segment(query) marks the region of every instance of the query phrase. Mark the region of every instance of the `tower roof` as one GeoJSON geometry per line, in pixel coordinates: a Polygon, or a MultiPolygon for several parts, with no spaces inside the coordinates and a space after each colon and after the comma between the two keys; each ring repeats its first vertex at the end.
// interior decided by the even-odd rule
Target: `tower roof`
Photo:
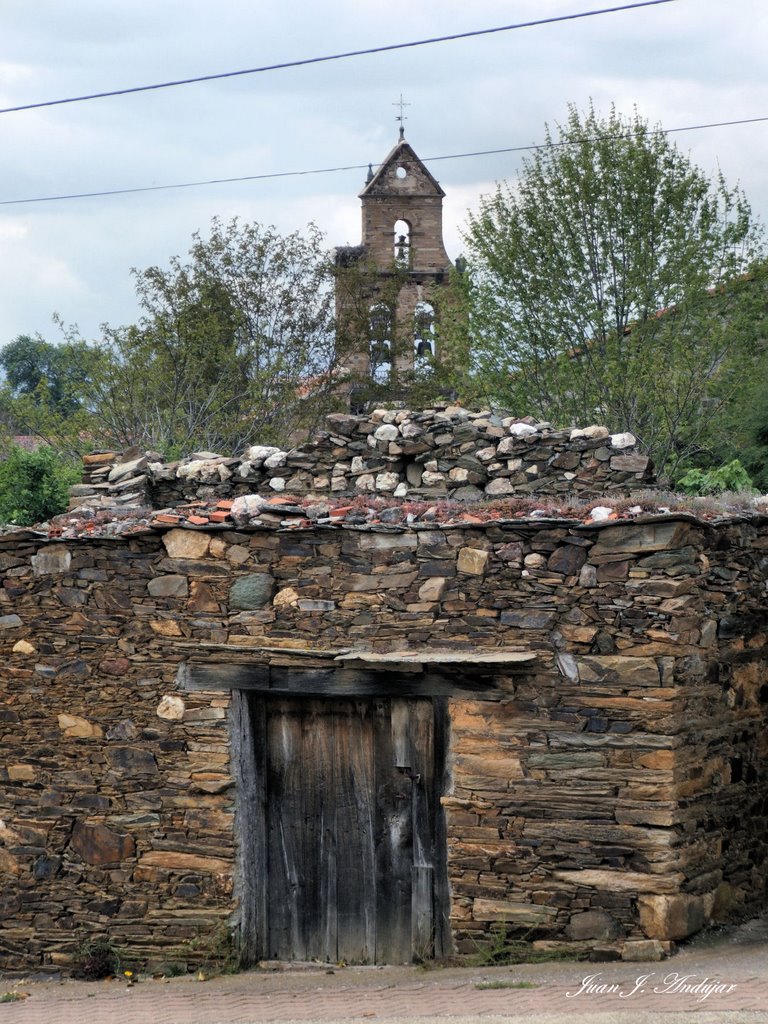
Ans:
{"type": "Polygon", "coordinates": [[[436,196],[442,198],[445,194],[440,185],[417,155],[408,142],[400,138],[378,169],[368,181],[360,194],[360,198],[379,196],[436,196]],[[403,170],[405,174],[398,174],[398,170],[403,170]]]}

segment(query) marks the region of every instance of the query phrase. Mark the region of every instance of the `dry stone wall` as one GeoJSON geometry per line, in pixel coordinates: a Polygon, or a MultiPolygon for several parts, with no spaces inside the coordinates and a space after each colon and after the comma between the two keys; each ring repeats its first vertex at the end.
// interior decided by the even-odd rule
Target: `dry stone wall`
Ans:
{"type": "Polygon", "coordinates": [[[251,446],[242,456],[230,458],[201,451],[178,463],[164,463],[155,452],[101,453],[85,457],[84,481],[72,489],[72,506],[153,505],[156,509],[198,499],[229,498],[253,492],[335,496],[362,494],[414,499],[450,498],[467,502],[518,495],[593,497],[597,495],[620,495],[654,484],[653,468],[648,457],[638,452],[635,438],[629,433],[612,434],[603,426],[558,431],[548,424],[497,416],[489,412],[473,413],[456,406],[418,412],[377,410],[369,416],[334,414],[327,418],[326,427],[314,440],[289,451],[262,445],[251,446]]]}
{"type": "Polygon", "coordinates": [[[238,929],[237,855],[238,829],[226,691],[186,691],[180,667],[270,663],[296,670],[334,666],[341,652],[523,651],[536,655],[529,664],[489,675],[487,689],[450,697],[449,784],[445,793],[452,937],[458,951],[473,951],[501,922],[545,945],[603,949],[606,956],[656,956],[709,920],[729,919],[765,900],[768,847],[765,594],[768,527],[762,518],[709,525],[677,515],[589,526],[573,521],[512,521],[448,527],[324,526],[157,530],[138,525],[130,535],[57,541],[25,531],[0,538],[1,743],[0,792],[0,953],[6,966],[69,965],[83,936],[107,936],[139,963],[200,962],[220,947],[220,927],[238,929]]]}

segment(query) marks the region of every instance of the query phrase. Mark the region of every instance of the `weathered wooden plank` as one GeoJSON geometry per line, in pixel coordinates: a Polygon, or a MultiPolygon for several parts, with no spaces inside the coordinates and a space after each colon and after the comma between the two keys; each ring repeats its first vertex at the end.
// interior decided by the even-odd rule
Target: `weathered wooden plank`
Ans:
{"type": "Polygon", "coordinates": [[[300,883],[298,915],[305,953],[303,959],[337,960],[338,922],[336,913],[338,864],[337,859],[338,826],[336,821],[337,781],[335,766],[335,716],[327,701],[313,700],[305,703],[293,700],[280,702],[300,717],[302,726],[302,747],[294,783],[301,792],[301,797],[296,801],[300,815],[292,824],[297,834],[297,845],[300,850],[300,883]]]}
{"type": "Polygon", "coordinates": [[[497,680],[491,676],[458,668],[454,671],[446,668],[445,673],[431,672],[387,672],[372,670],[339,668],[317,669],[251,664],[207,663],[203,665],[190,663],[179,676],[179,688],[186,691],[224,691],[236,689],[284,695],[359,697],[369,696],[428,697],[467,693],[492,695],[499,690],[497,680]]]}
{"type": "Polygon", "coordinates": [[[301,722],[298,716],[289,714],[285,708],[276,706],[271,701],[267,714],[267,763],[266,767],[268,864],[267,869],[267,923],[268,959],[306,958],[306,944],[301,930],[299,917],[311,880],[305,878],[303,871],[302,835],[296,829],[296,820],[303,820],[303,787],[297,784],[296,769],[301,753],[301,722]]]}
{"type": "Polygon", "coordinates": [[[434,922],[433,907],[434,871],[432,866],[413,865],[412,870],[411,942],[412,959],[417,962],[429,959],[434,955],[434,922]]]}
{"type": "Polygon", "coordinates": [[[412,872],[412,959],[422,960],[432,956],[434,944],[433,899],[434,816],[436,803],[434,789],[434,710],[431,701],[413,700],[409,702],[411,740],[413,749],[412,792],[413,865],[412,872]]]}
{"type": "Polygon", "coordinates": [[[404,699],[391,699],[391,730],[393,749],[393,765],[398,768],[410,768],[412,763],[411,756],[411,741],[410,732],[411,702],[404,699]]]}
{"type": "Polygon", "coordinates": [[[433,890],[433,909],[434,955],[438,957],[448,955],[454,952],[450,919],[451,900],[447,866],[447,829],[445,812],[440,799],[450,788],[450,771],[448,765],[449,716],[447,699],[443,698],[432,699],[433,718],[434,772],[432,795],[434,804],[433,861],[434,867],[433,890]]]}
{"type": "Polygon", "coordinates": [[[264,774],[264,709],[255,705],[247,694],[236,691],[233,695],[229,713],[233,772],[236,779],[236,819],[239,838],[237,882],[240,913],[240,956],[243,967],[251,966],[267,954],[264,942],[266,934],[266,888],[261,882],[267,871],[265,836],[264,774]]]}
{"type": "Polygon", "coordinates": [[[376,962],[403,963],[411,960],[411,893],[412,835],[411,783],[409,777],[395,767],[391,725],[391,702],[385,699],[374,702],[381,725],[376,731],[375,740],[376,917],[376,962]]]}
{"type": "Polygon", "coordinates": [[[334,705],[335,716],[334,789],[336,818],[335,831],[337,876],[334,908],[328,907],[328,913],[336,913],[338,920],[338,936],[335,960],[351,963],[374,962],[376,946],[376,894],[375,837],[373,814],[375,777],[374,766],[374,731],[381,724],[375,719],[370,701],[347,702],[326,702],[334,705]]]}
{"type": "Polygon", "coordinates": [[[378,664],[390,668],[399,665],[444,665],[452,669],[468,664],[474,667],[480,665],[508,668],[526,664],[536,660],[538,656],[535,652],[508,651],[496,649],[485,650],[478,648],[462,651],[451,649],[442,650],[426,647],[420,650],[407,650],[382,652],[362,651],[350,651],[337,655],[335,660],[341,662],[358,662],[378,664]]]}
{"type": "Polygon", "coordinates": [[[244,665],[219,662],[202,665],[187,663],[183,676],[179,674],[179,688],[187,691],[206,690],[216,691],[243,690],[269,691],[270,669],[268,665],[244,665]]]}

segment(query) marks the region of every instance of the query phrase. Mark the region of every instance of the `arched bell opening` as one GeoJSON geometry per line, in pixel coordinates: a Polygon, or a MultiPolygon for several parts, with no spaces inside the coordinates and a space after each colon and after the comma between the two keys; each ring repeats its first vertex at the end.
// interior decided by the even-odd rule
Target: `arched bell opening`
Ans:
{"type": "Polygon", "coordinates": [[[393,321],[392,313],[388,306],[382,303],[378,303],[371,306],[369,314],[369,357],[370,375],[377,384],[385,384],[390,382],[392,373],[392,343],[393,321]]]}
{"type": "Polygon", "coordinates": [[[417,366],[431,361],[436,356],[435,341],[435,310],[431,303],[422,300],[417,303],[414,309],[413,327],[414,361],[417,366]]]}
{"type": "Polygon", "coordinates": [[[394,261],[396,266],[406,268],[411,265],[411,228],[409,223],[401,218],[394,223],[394,261]]]}

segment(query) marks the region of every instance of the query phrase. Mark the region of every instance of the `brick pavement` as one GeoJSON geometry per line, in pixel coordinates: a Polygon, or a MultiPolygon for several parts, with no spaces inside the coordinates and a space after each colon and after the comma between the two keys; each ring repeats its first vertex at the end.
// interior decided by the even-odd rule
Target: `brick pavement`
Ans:
{"type": "Polygon", "coordinates": [[[275,1021],[281,1024],[340,1021],[350,1024],[388,1024],[451,1018],[451,1024],[490,1022],[545,1024],[659,1021],[664,1023],[709,1024],[768,1022],[768,922],[768,918],[716,936],[705,936],[665,962],[645,964],[595,964],[568,962],[493,968],[481,967],[421,969],[403,967],[257,971],[199,982],[193,978],[146,980],[128,989],[123,981],[96,982],[3,980],[0,992],[16,989],[30,993],[23,1002],[0,1004],[0,1024],[135,1024],[249,1024],[275,1021]],[[527,981],[533,988],[483,988],[488,983],[508,985],[527,981]],[[680,991],[681,986],[716,986],[706,997],[703,991],[680,991]]]}

